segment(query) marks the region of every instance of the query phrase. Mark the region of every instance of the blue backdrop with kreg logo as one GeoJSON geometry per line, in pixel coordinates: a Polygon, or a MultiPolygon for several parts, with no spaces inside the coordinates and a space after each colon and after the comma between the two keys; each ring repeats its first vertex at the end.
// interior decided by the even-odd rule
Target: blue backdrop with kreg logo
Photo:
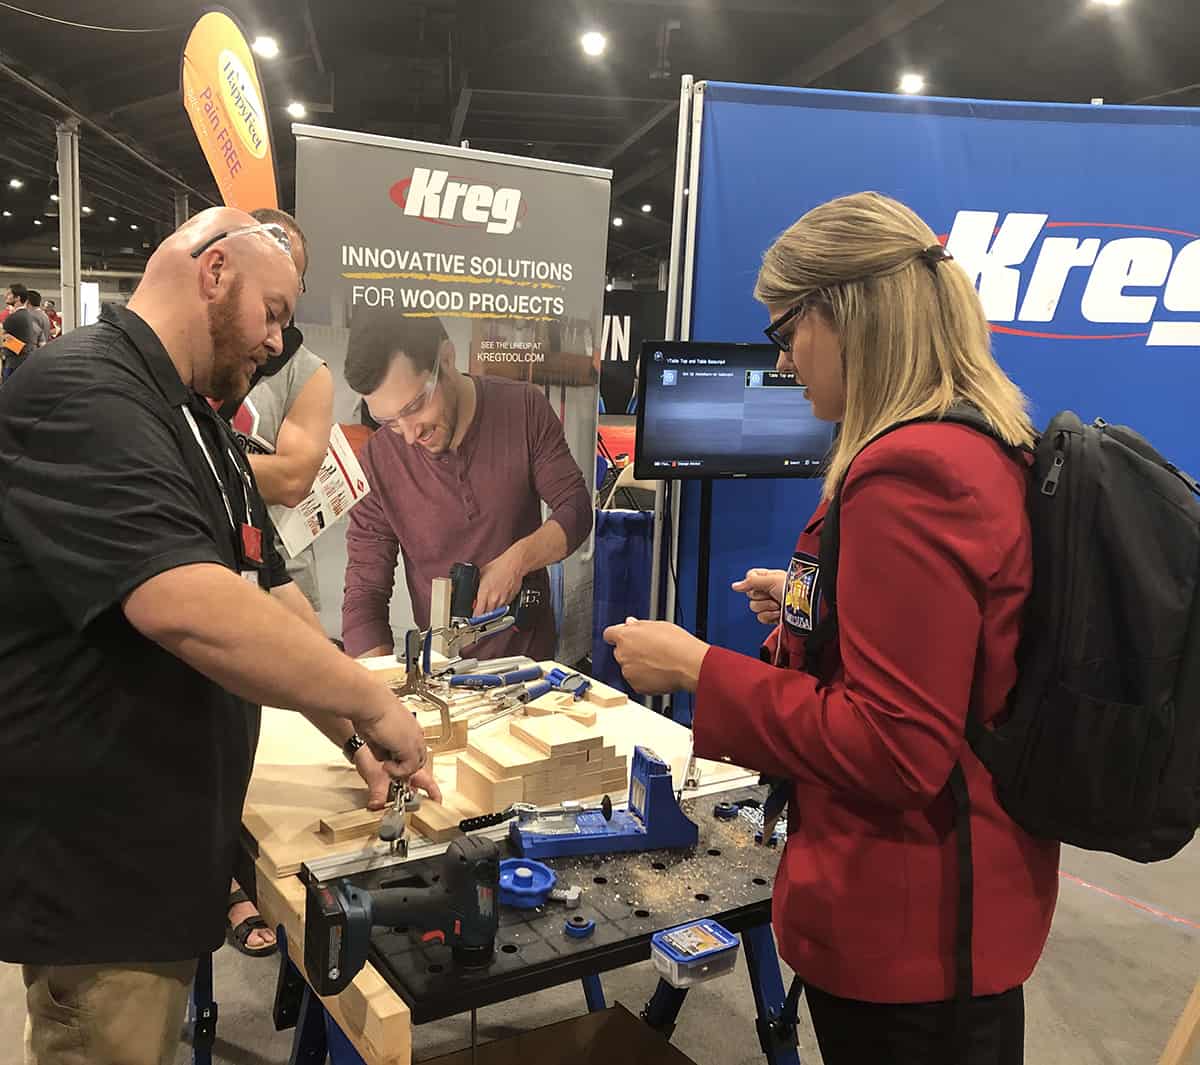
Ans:
{"type": "MultiPolygon", "coordinates": [[[[1200,110],[1016,103],[854,94],[709,82],[705,85],[691,335],[697,340],[760,341],[767,314],[751,297],[762,253],[779,233],[811,207],[834,197],[869,189],[895,196],[923,216],[977,282],[994,329],[994,347],[1001,364],[1030,397],[1037,425],[1062,408],[1135,426],[1178,465],[1200,475],[1200,420],[1194,412],[1200,376],[1200,110]]],[[[708,627],[710,642],[753,653],[764,633],[728,585],[753,565],[786,568],[798,534],[818,501],[817,481],[743,481],[715,483],[708,627]]],[[[699,485],[684,487],[679,560],[680,622],[694,627],[699,485]]]]}

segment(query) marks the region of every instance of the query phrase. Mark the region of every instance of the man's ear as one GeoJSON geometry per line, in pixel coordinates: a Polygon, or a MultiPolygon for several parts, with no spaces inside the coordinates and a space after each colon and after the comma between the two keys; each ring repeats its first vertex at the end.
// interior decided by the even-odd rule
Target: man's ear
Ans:
{"type": "Polygon", "coordinates": [[[208,301],[215,301],[218,297],[222,286],[228,284],[227,261],[225,254],[221,249],[215,247],[205,252],[199,259],[201,295],[208,301]]]}

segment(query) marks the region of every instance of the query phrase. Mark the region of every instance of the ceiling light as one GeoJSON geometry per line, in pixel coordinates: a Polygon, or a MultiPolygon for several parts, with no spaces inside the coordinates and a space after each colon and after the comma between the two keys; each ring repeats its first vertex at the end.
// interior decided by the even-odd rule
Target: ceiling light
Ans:
{"type": "Polygon", "coordinates": [[[606,292],[613,292],[613,284],[610,282],[606,284],[605,289],[606,292]]]}
{"type": "Polygon", "coordinates": [[[53,252],[57,252],[59,251],[59,247],[57,246],[51,246],[50,249],[53,252]]]}
{"type": "Polygon", "coordinates": [[[19,189],[23,187],[24,183],[20,178],[12,177],[8,183],[10,188],[15,189],[19,189]]]}
{"type": "Polygon", "coordinates": [[[3,217],[12,217],[12,212],[8,210],[4,210],[2,213],[3,217]]]}
{"type": "Polygon", "coordinates": [[[40,219],[34,219],[32,224],[39,226],[43,225],[43,221],[40,219]]]}
{"type": "Polygon", "coordinates": [[[922,75],[915,73],[906,73],[901,77],[899,85],[899,92],[907,94],[919,94],[924,92],[925,86],[925,79],[922,75]]]}
{"type": "Polygon", "coordinates": [[[605,35],[597,31],[590,31],[583,34],[580,39],[581,46],[586,55],[593,57],[597,57],[603,54],[607,47],[607,39],[605,35]]]}
{"type": "Polygon", "coordinates": [[[1119,7],[1123,2],[1123,0],[1093,0],[1093,3],[1099,6],[1104,6],[1112,8],[1119,7]]]}
{"type": "Polygon", "coordinates": [[[253,51],[259,56],[266,59],[273,59],[277,57],[279,53],[279,47],[275,38],[270,36],[260,35],[253,40],[252,47],[253,51]]]}
{"type": "Polygon", "coordinates": [[[111,223],[115,223],[118,219],[114,216],[107,216],[107,220],[111,223]]]}
{"type": "Polygon", "coordinates": [[[55,193],[50,193],[50,200],[53,202],[59,202],[59,196],[55,193]]]}
{"type": "Polygon", "coordinates": [[[613,218],[612,223],[613,226],[618,228],[623,225],[623,219],[620,215],[613,218]]]}
{"type": "Polygon", "coordinates": [[[288,114],[295,119],[302,119],[307,115],[307,111],[304,105],[298,101],[293,101],[288,104],[286,109],[288,114]]]}
{"type": "Polygon", "coordinates": [[[646,214],[651,213],[652,209],[652,205],[649,203],[643,203],[641,206],[641,211],[646,214]]]}
{"type": "Polygon", "coordinates": [[[139,228],[137,224],[130,224],[130,229],[136,232],[139,228]]]}
{"type": "Polygon", "coordinates": [[[91,214],[93,209],[89,206],[82,206],[81,209],[82,213],[87,214],[91,214]]]}

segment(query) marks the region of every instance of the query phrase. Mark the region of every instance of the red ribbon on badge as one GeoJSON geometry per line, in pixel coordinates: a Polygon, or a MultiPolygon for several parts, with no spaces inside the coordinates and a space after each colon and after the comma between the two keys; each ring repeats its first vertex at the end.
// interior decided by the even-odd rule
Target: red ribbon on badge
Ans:
{"type": "Polygon", "coordinates": [[[243,553],[246,560],[254,563],[261,564],[263,560],[262,551],[262,531],[248,523],[241,523],[241,540],[243,553]]]}

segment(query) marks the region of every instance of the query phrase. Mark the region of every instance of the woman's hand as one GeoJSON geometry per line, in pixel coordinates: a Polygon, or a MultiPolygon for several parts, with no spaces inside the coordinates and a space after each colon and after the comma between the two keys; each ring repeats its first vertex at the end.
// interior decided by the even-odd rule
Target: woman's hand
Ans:
{"type": "Polygon", "coordinates": [[[669,622],[639,620],[631,617],[623,624],[608,627],[604,633],[604,640],[614,647],[614,655],[627,682],[640,694],[662,694],[680,690],[695,692],[698,684],[701,667],[709,645],[669,622]]]}
{"type": "Polygon", "coordinates": [[[786,571],[757,568],[748,570],[745,578],[731,585],[733,591],[747,594],[750,608],[761,624],[774,625],[780,621],[786,575],[786,571]]]}

